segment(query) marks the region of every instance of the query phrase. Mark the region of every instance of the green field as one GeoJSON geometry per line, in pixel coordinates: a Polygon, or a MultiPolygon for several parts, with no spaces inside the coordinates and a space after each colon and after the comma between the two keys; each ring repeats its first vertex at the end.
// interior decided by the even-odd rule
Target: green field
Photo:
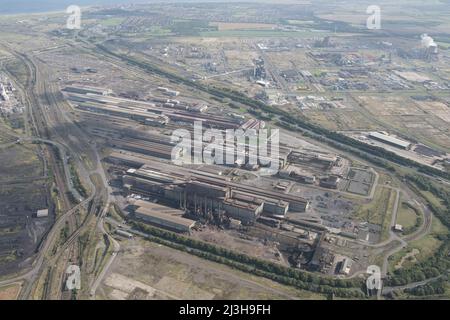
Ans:
{"type": "Polygon", "coordinates": [[[406,202],[401,202],[398,209],[397,224],[402,225],[404,230],[403,234],[409,234],[415,231],[419,227],[422,222],[421,215],[417,208],[406,202]]]}
{"type": "Polygon", "coordinates": [[[104,26],[115,26],[119,25],[125,20],[124,18],[116,17],[114,18],[110,18],[103,20],[100,21],[100,23],[104,26]]]}
{"type": "Polygon", "coordinates": [[[198,34],[202,37],[246,37],[250,38],[269,37],[296,37],[298,38],[309,37],[313,34],[318,36],[322,36],[327,32],[316,31],[318,32],[301,31],[303,32],[296,32],[277,30],[225,30],[223,31],[213,31],[201,32],[198,34]]]}
{"type": "Polygon", "coordinates": [[[448,235],[450,231],[436,218],[434,218],[432,224],[430,233],[426,236],[418,240],[411,242],[410,245],[411,248],[416,248],[421,252],[418,256],[419,260],[425,259],[433,254],[442,243],[442,241],[438,239],[439,236],[448,235]]]}
{"type": "Polygon", "coordinates": [[[438,238],[442,236],[449,234],[449,230],[436,218],[434,218],[432,224],[431,230],[429,234],[417,240],[413,241],[409,243],[408,247],[402,250],[393,256],[389,259],[390,265],[390,269],[393,270],[394,266],[398,265],[401,260],[405,260],[401,264],[402,268],[406,268],[411,266],[418,262],[425,260],[429,257],[433,255],[436,251],[444,242],[438,238]],[[404,258],[409,256],[409,258],[404,258]]]}
{"type": "Polygon", "coordinates": [[[375,193],[374,199],[370,203],[362,205],[358,208],[355,214],[356,217],[364,221],[382,226],[382,232],[381,239],[385,239],[388,235],[389,230],[391,221],[392,212],[396,196],[394,192],[393,193],[391,189],[378,187],[375,193]]]}

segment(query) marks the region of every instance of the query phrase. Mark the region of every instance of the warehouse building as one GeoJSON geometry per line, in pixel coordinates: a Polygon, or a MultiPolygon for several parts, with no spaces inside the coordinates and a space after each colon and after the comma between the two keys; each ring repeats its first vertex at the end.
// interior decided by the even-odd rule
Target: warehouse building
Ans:
{"type": "Polygon", "coordinates": [[[261,201],[247,201],[230,198],[223,200],[223,207],[226,212],[232,217],[240,221],[245,224],[250,224],[256,221],[256,220],[263,210],[264,203],[261,201]]]}
{"type": "Polygon", "coordinates": [[[157,90],[168,96],[176,97],[177,96],[181,93],[180,92],[164,87],[158,87],[157,90]]]}
{"type": "Polygon", "coordinates": [[[261,213],[267,215],[280,218],[284,218],[289,210],[289,203],[285,201],[273,198],[267,197],[261,197],[263,196],[256,197],[252,194],[247,192],[237,191],[233,190],[231,194],[232,198],[245,201],[254,201],[258,204],[263,202],[263,209],[261,213]]]}
{"type": "Polygon", "coordinates": [[[239,129],[240,123],[227,118],[221,115],[207,114],[201,113],[207,110],[207,106],[200,104],[196,106],[186,105],[186,107],[176,108],[175,105],[184,105],[179,101],[170,99],[164,100],[168,103],[174,106],[173,108],[164,107],[162,104],[158,106],[153,103],[103,95],[102,91],[91,91],[91,89],[75,88],[66,88],[67,96],[68,100],[72,102],[81,110],[96,113],[111,115],[124,118],[133,119],[137,121],[151,125],[155,124],[161,126],[166,124],[170,121],[192,124],[197,121],[202,123],[205,127],[212,127],[220,129],[239,129]]]}
{"type": "Polygon", "coordinates": [[[113,139],[109,142],[112,147],[132,152],[136,152],[150,156],[170,160],[177,160],[183,156],[183,148],[149,141],[145,141],[137,139],[129,138],[123,138],[121,139],[113,139]]]}
{"type": "Polygon", "coordinates": [[[83,95],[92,94],[106,96],[112,94],[112,90],[104,88],[91,87],[87,86],[80,87],[76,87],[70,86],[72,87],[67,87],[62,91],[66,92],[80,94],[85,94],[83,95]]]}
{"type": "Polygon", "coordinates": [[[38,210],[36,214],[36,217],[39,218],[45,218],[49,216],[49,210],[47,209],[41,209],[43,210],[38,210]]]}
{"type": "Polygon", "coordinates": [[[292,151],[287,155],[287,161],[292,164],[300,164],[298,165],[307,164],[316,167],[323,168],[325,170],[329,170],[333,167],[337,165],[340,159],[337,155],[325,153],[315,150],[305,149],[301,151],[292,151]]]}
{"type": "Polygon", "coordinates": [[[124,187],[130,193],[143,195],[160,199],[171,203],[176,206],[200,216],[224,212],[230,217],[241,221],[245,224],[252,224],[261,214],[279,218],[284,218],[289,210],[295,212],[305,212],[308,206],[308,201],[302,198],[268,190],[260,189],[234,182],[226,178],[207,173],[181,167],[168,166],[173,169],[164,170],[156,165],[144,166],[137,170],[129,170],[123,178],[124,187]]]}
{"type": "Polygon", "coordinates": [[[79,109],[85,111],[104,114],[114,116],[131,119],[142,123],[147,125],[156,126],[164,126],[168,124],[170,120],[166,115],[151,112],[137,108],[129,107],[125,108],[113,105],[100,104],[94,103],[80,103],[78,106],[79,109]]]}
{"type": "Polygon", "coordinates": [[[159,227],[167,229],[178,232],[190,232],[195,225],[196,221],[189,219],[183,218],[184,211],[172,208],[158,204],[145,201],[139,200],[135,202],[131,206],[135,208],[134,213],[135,217],[143,221],[159,227]]]}
{"type": "Polygon", "coordinates": [[[289,166],[285,169],[278,172],[279,176],[284,179],[288,179],[307,184],[314,184],[316,180],[315,176],[309,172],[293,166],[289,166]]]}
{"type": "Polygon", "coordinates": [[[325,188],[332,189],[338,189],[339,184],[341,180],[339,177],[335,176],[330,176],[326,178],[325,178],[320,181],[320,186],[325,188]]]}
{"type": "Polygon", "coordinates": [[[396,147],[400,149],[408,150],[411,148],[412,144],[409,142],[394,137],[383,133],[377,132],[373,132],[369,134],[369,138],[373,139],[392,146],[396,147]]]}
{"type": "Polygon", "coordinates": [[[349,275],[351,270],[352,264],[353,264],[351,259],[347,258],[345,258],[341,263],[339,271],[340,274],[349,275]]]}
{"type": "Polygon", "coordinates": [[[107,157],[104,160],[109,163],[118,166],[123,166],[131,168],[137,169],[141,167],[145,164],[145,159],[135,156],[131,155],[125,151],[117,150],[115,151],[114,151],[107,157]]]}

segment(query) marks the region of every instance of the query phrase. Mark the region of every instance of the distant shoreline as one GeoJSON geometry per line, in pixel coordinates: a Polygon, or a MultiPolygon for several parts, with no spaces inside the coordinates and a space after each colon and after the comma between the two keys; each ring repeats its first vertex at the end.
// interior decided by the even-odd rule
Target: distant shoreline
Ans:
{"type": "Polygon", "coordinates": [[[142,3],[144,1],[134,0],[64,0],[18,0],[14,1],[8,0],[6,4],[2,4],[2,8],[0,11],[0,16],[13,16],[33,14],[58,13],[65,12],[66,8],[72,5],[78,5],[81,7],[100,6],[115,5],[138,3],[142,3]]]}
{"type": "Polygon", "coordinates": [[[0,16],[11,16],[32,14],[55,13],[55,12],[59,13],[65,11],[68,6],[73,5],[77,5],[81,7],[103,6],[114,5],[140,4],[183,3],[210,3],[251,2],[269,3],[275,0],[165,0],[88,0],[6,0],[6,3],[1,4],[0,16]]]}

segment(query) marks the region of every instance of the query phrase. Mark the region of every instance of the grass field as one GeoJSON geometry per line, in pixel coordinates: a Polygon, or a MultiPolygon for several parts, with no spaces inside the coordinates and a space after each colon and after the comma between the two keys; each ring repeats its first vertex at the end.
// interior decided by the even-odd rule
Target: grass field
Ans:
{"type": "Polygon", "coordinates": [[[21,145],[17,144],[2,150],[0,160],[1,158],[2,164],[0,167],[0,181],[7,181],[15,179],[21,179],[39,177],[43,174],[41,159],[40,160],[36,153],[36,146],[31,144],[21,145]],[[17,171],[20,167],[20,173],[18,176],[17,171]]]}
{"type": "Polygon", "coordinates": [[[412,265],[418,262],[425,260],[429,257],[433,255],[443,242],[437,238],[438,236],[447,235],[450,231],[436,218],[434,218],[432,224],[431,230],[429,234],[420,239],[410,242],[407,248],[404,249],[389,259],[391,271],[395,266],[399,267],[400,266],[404,268],[412,265]]]}
{"type": "Polygon", "coordinates": [[[418,240],[414,241],[410,243],[410,247],[418,249],[421,252],[418,256],[418,260],[425,259],[433,254],[442,243],[437,237],[441,235],[447,235],[450,231],[436,218],[434,218],[432,224],[431,232],[426,236],[418,240]]]}
{"type": "Polygon", "coordinates": [[[212,22],[211,21],[210,26],[216,26],[218,29],[218,31],[240,30],[271,30],[277,26],[273,24],[255,23],[236,23],[216,22],[212,22]]]}
{"type": "Polygon", "coordinates": [[[422,191],[421,189],[421,193],[425,198],[436,206],[442,208],[440,209],[445,210],[445,208],[442,204],[440,199],[439,199],[430,192],[428,191],[422,191]]]}
{"type": "Polygon", "coordinates": [[[404,230],[407,230],[415,227],[419,218],[418,214],[421,214],[417,211],[413,209],[415,208],[413,207],[409,204],[405,202],[401,202],[400,206],[399,204],[399,209],[397,217],[397,224],[399,224],[403,226],[404,230]]]}
{"type": "Polygon", "coordinates": [[[110,18],[102,20],[99,22],[104,26],[108,26],[108,27],[112,26],[116,26],[121,24],[124,20],[124,18],[116,17],[112,18],[110,18]]]}
{"type": "MultiPolygon", "coordinates": [[[[298,38],[307,37],[311,36],[311,32],[306,31],[304,32],[294,32],[278,30],[224,30],[222,31],[213,31],[201,32],[200,35],[202,37],[240,37],[257,38],[262,37],[260,38],[267,37],[294,37],[298,38]]],[[[322,33],[318,31],[313,33],[317,36],[322,36],[322,33]]]]}
{"type": "Polygon", "coordinates": [[[377,187],[374,197],[369,203],[361,205],[355,212],[355,217],[364,221],[378,225],[381,227],[380,241],[387,239],[391,225],[391,219],[396,198],[396,193],[389,188],[377,187]]]}
{"type": "Polygon", "coordinates": [[[0,144],[6,144],[14,141],[14,138],[6,134],[3,134],[1,131],[0,133],[0,144]]]}

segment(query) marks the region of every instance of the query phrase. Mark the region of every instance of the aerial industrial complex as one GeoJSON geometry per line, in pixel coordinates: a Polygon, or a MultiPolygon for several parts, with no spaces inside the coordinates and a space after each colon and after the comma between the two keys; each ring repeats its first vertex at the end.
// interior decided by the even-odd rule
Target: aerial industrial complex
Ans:
{"type": "Polygon", "coordinates": [[[383,0],[382,29],[368,28],[366,8],[356,1],[318,1],[198,3],[109,4],[82,8],[81,28],[67,28],[67,13],[59,12],[0,16],[0,299],[111,299],[115,300],[280,299],[449,299],[450,225],[448,217],[450,190],[450,57],[448,3],[436,0],[432,7],[416,0],[411,8],[383,0]],[[375,274],[381,278],[376,287],[367,281],[375,274]],[[80,283],[70,282],[80,273],[80,283]]]}
{"type": "MultiPolygon", "coordinates": [[[[330,192],[352,193],[369,197],[375,187],[372,172],[362,170],[367,176],[365,191],[357,190],[349,177],[353,171],[350,160],[309,144],[297,147],[281,142],[278,155],[280,166],[278,171],[269,176],[263,175],[264,165],[249,165],[247,155],[242,163],[234,159],[229,165],[177,163],[186,151],[179,147],[166,133],[169,127],[184,128],[191,132],[195,122],[201,121],[204,127],[218,130],[264,128],[266,123],[254,118],[215,115],[209,111],[193,109],[179,95],[177,103],[185,106],[183,110],[163,105],[158,96],[146,98],[146,102],[116,97],[112,90],[77,87],[66,87],[64,91],[73,108],[80,111],[80,118],[89,126],[85,128],[104,144],[106,155],[103,159],[117,192],[122,195],[122,211],[131,220],[200,238],[206,230],[218,227],[235,232],[254,234],[251,241],[257,241],[261,237],[275,241],[290,265],[313,270],[324,270],[315,252],[324,246],[323,237],[330,232],[342,237],[359,238],[359,228],[347,230],[346,223],[337,224],[319,211],[328,208],[324,201],[317,203],[308,190],[316,194],[318,199],[329,197],[330,192]],[[164,124],[147,120],[156,117],[168,119],[164,124]],[[102,123],[101,127],[93,123],[102,123]]],[[[325,272],[340,274],[340,257],[332,254],[331,267],[325,272]]],[[[347,262],[344,274],[350,274],[351,269],[347,262]]],[[[166,92],[156,87],[155,95],[166,92]]],[[[202,145],[203,152],[208,146],[206,140],[202,145]]],[[[249,151],[249,145],[245,141],[245,152],[249,151]]]]}

